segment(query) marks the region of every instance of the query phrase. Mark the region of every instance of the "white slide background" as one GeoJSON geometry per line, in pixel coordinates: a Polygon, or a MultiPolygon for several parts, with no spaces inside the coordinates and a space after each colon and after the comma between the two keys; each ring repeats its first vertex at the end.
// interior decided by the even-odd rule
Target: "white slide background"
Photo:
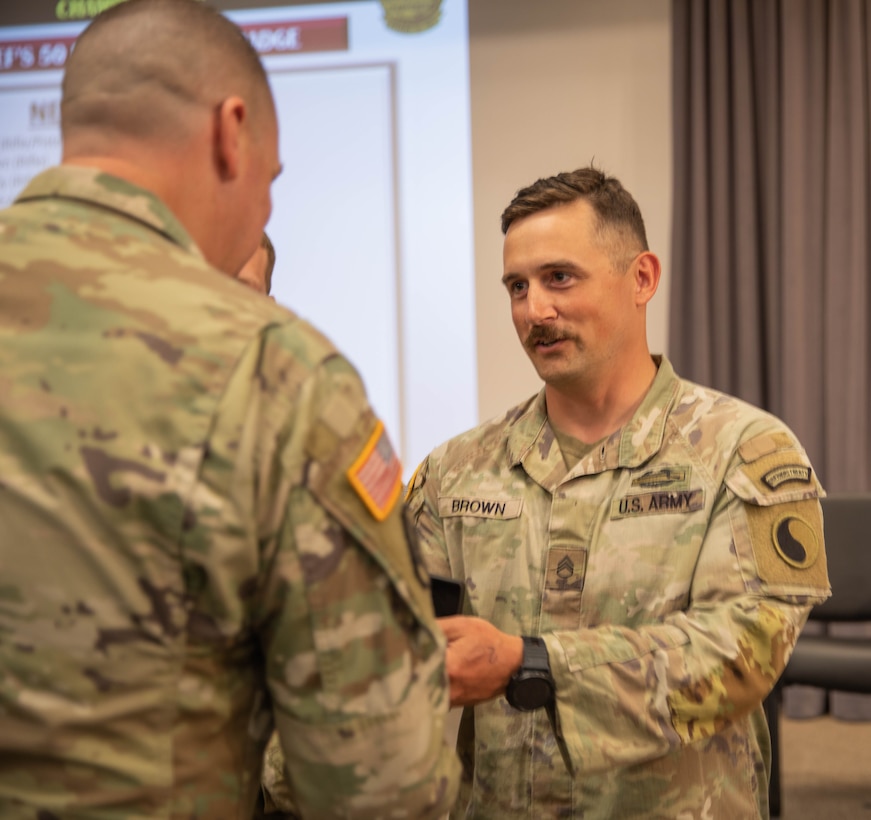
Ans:
{"type": "MultiPolygon", "coordinates": [[[[277,104],[284,172],[273,187],[274,211],[267,228],[278,252],[272,292],[277,301],[312,321],[337,344],[361,372],[373,405],[385,422],[404,463],[406,480],[420,459],[437,443],[477,423],[477,403],[467,19],[466,0],[442,0],[440,23],[426,31],[408,35],[387,28],[381,4],[375,0],[226,12],[239,25],[343,17],[348,21],[348,49],[263,56],[277,104]]],[[[59,70],[4,71],[0,60],[0,207],[6,206],[31,176],[59,160],[59,70]]],[[[0,45],[32,38],[75,36],[84,27],[77,22],[0,29],[0,45]]]]}

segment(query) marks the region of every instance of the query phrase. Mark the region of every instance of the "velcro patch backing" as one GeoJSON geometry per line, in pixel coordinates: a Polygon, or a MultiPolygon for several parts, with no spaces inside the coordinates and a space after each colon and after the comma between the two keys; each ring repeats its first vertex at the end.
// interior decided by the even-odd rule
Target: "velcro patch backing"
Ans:
{"type": "Polygon", "coordinates": [[[759,435],[739,446],[738,451],[743,461],[750,462],[783,449],[795,449],[795,444],[788,434],[781,432],[776,432],[759,435]]]}
{"type": "Polygon", "coordinates": [[[383,424],[380,420],[374,431],[357,458],[347,471],[349,481],[367,508],[376,520],[381,521],[385,520],[393,508],[400,494],[401,488],[401,463],[395,454],[383,424]]]}

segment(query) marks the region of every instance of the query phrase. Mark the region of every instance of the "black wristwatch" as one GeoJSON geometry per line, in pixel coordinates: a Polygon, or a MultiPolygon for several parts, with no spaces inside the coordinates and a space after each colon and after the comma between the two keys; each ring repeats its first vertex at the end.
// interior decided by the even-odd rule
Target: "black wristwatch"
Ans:
{"type": "Polygon", "coordinates": [[[555,692],[555,684],[551,673],[546,645],[542,638],[523,636],[523,657],[521,667],[511,678],[506,688],[505,697],[511,706],[521,711],[531,711],[547,705],[553,700],[555,692]]]}

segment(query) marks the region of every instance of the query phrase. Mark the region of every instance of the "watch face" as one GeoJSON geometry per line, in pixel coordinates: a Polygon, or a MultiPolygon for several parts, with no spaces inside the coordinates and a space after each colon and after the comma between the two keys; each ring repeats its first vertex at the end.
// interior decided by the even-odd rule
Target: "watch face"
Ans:
{"type": "Polygon", "coordinates": [[[511,706],[522,711],[530,711],[547,705],[552,699],[554,692],[553,682],[549,675],[541,673],[531,673],[527,672],[520,677],[511,680],[506,690],[506,698],[511,706]]]}
{"type": "Polygon", "coordinates": [[[551,699],[553,692],[553,687],[550,681],[545,678],[536,677],[526,679],[523,683],[521,698],[529,709],[534,709],[539,708],[547,704],[551,699]]]}
{"type": "Polygon", "coordinates": [[[545,706],[554,698],[555,686],[550,670],[546,645],[541,638],[523,635],[523,656],[520,670],[511,678],[506,688],[505,696],[510,706],[522,711],[529,711],[545,706]]]}

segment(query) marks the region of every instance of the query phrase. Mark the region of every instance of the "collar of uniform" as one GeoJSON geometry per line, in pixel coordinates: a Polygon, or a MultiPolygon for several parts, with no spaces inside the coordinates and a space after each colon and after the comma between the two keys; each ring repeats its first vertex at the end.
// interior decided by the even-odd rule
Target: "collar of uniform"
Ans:
{"type": "Polygon", "coordinates": [[[641,465],[661,449],[670,412],[680,392],[680,382],[669,360],[664,355],[656,355],[652,356],[657,366],[657,373],[651,386],[639,407],[631,419],[624,427],[621,435],[615,443],[619,448],[614,466],[633,468],[641,465]]]}
{"type": "Polygon", "coordinates": [[[631,419],[622,429],[606,439],[601,446],[579,463],[570,473],[566,471],[562,455],[547,419],[544,389],[510,425],[508,433],[508,452],[512,465],[521,465],[530,477],[550,492],[567,478],[625,467],[632,468],[638,467],[660,450],[670,409],[678,394],[680,383],[667,357],[658,355],[653,357],[658,367],[657,373],[647,394],[631,419]]]}
{"type": "Polygon", "coordinates": [[[550,492],[565,478],[567,473],[564,460],[553,431],[547,420],[545,393],[543,388],[539,393],[517,417],[509,423],[507,442],[509,459],[513,467],[521,464],[527,475],[550,492]]]}
{"type": "Polygon", "coordinates": [[[59,165],[36,175],[16,198],[16,202],[50,198],[63,198],[92,203],[124,214],[148,226],[163,235],[176,244],[201,257],[201,252],[183,226],[165,204],[151,192],[120,178],[91,167],[69,165],[59,165]]]}

